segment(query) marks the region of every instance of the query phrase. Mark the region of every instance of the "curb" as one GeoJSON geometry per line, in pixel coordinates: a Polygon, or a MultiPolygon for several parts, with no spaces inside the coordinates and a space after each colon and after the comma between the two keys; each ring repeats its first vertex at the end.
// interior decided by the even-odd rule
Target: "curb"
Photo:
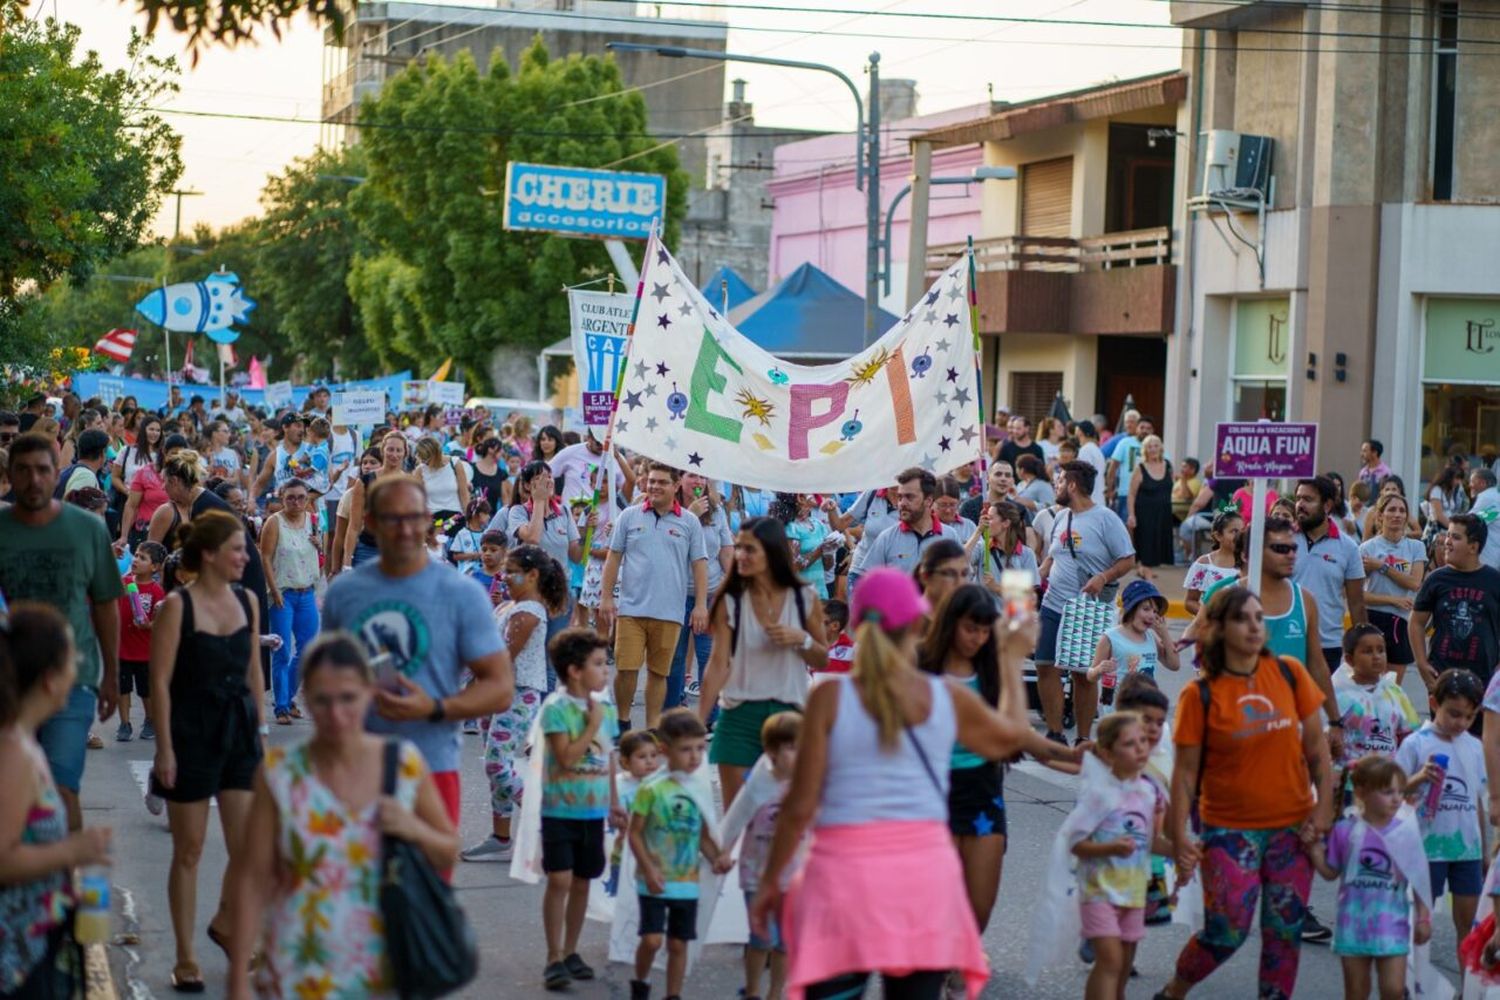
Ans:
{"type": "Polygon", "coordinates": [[[85,968],[85,997],[89,1000],[119,1000],[110,968],[106,946],[100,943],[84,946],[85,968]]]}

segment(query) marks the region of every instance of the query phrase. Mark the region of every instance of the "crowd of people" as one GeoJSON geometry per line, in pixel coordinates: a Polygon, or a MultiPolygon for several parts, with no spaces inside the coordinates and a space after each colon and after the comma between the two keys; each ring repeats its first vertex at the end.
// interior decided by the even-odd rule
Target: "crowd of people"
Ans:
{"type": "MultiPolygon", "coordinates": [[[[1086,997],[1123,997],[1138,942],[1197,886],[1204,917],[1157,996],[1180,999],[1237,951],[1261,912],[1260,996],[1291,997],[1303,941],[1333,941],[1350,996],[1400,997],[1445,889],[1461,941],[1496,883],[1486,872],[1485,821],[1500,821],[1499,699],[1492,681],[1500,651],[1500,495],[1493,472],[1455,455],[1417,501],[1368,440],[1356,475],[1305,478],[1254,513],[1251,488],[1187,457],[1175,468],[1150,418],[1128,411],[1118,429],[1001,413],[983,460],[938,474],[911,467],[884,488],[839,495],[788,494],[717,481],[606,446],[603,430],[566,431],[483,410],[393,412],[374,430],[338,425],[326,388],[276,412],[178,393],[164,407],[41,396],[0,417],[0,559],[0,753],[13,794],[0,801],[0,996],[64,997],[79,968],[70,927],[75,869],[108,861],[111,832],[82,822],[86,748],[142,739],[155,751],[144,808],[166,816],[173,840],[167,892],[176,945],[170,982],[182,993],[208,990],[193,943],[199,926],[231,959],[227,995],[394,995],[377,875],[385,837],[411,842],[436,870],[494,861],[544,877],[545,988],[595,977],[578,948],[591,893],[639,898],[632,998],[650,997],[653,961],[666,949],[665,996],[683,996],[690,951],[721,903],[717,881],[735,869],[750,919],[744,997],[856,997],[878,973],[887,997],[976,996],[990,974],[981,938],[997,901],[1007,844],[1005,766],[1023,755],[1078,778],[1078,803],[1053,847],[1066,897],[1038,909],[1035,967],[1076,948],[1091,965],[1086,997]],[[491,829],[467,847],[457,838],[465,733],[475,734],[490,795],[491,829]],[[196,892],[213,802],[230,861],[203,925],[196,892]],[[1182,566],[1187,631],[1174,638],[1159,575],[1182,566]],[[1318,918],[1307,907],[1314,873],[1341,881],[1336,913],[1318,918]],[[1413,664],[1431,697],[1426,723],[1400,687],[1413,664]],[[1196,668],[1173,708],[1155,673],[1196,668]],[[1249,579],[1251,513],[1265,520],[1258,580],[1249,579]]],[[[1485,939],[1459,958],[1480,977],[1485,939]]]]}

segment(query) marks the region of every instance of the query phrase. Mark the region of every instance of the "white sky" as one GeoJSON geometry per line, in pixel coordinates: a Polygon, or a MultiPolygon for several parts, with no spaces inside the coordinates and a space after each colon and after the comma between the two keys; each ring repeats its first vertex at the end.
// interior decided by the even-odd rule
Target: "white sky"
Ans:
{"type": "MultiPolygon", "coordinates": [[[[1168,25],[1169,4],[1163,0],[833,0],[816,0],[808,5],[844,11],[888,11],[899,16],[705,9],[664,3],[664,16],[728,21],[730,51],[835,64],[859,84],[868,52],[880,51],[882,76],[917,79],[921,114],[985,101],[991,84],[995,99],[1016,101],[1175,67],[1180,61],[1179,34],[1171,29],[1115,26],[1041,25],[945,20],[906,16],[904,12],[939,12],[1168,25]],[[824,31],[868,33],[895,37],[841,37],[824,31]],[[759,28],[794,29],[796,33],[767,32],[759,28]]],[[[230,49],[217,46],[203,51],[195,69],[183,54],[182,92],[166,107],[187,111],[319,119],[322,75],[321,30],[302,17],[278,41],[268,32],[257,42],[230,49]]],[[[185,172],[178,187],[205,192],[182,200],[183,230],[202,220],[217,226],[259,213],[258,195],[266,177],[317,146],[319,125],[220,119],[170,114],[165,117],[183,135],[185,172]]],[[[745,78],[758,124],[843,130],[852,127],[853,109],[843,85],[826,75],[775,67],[730,64],[725,79],[745,78]]],[[[130,28],[145,22],[128,0],[35,0],[30,8],[83,26],[83,47],[97,50],[107,66],[122,66],[130,28]]],[[[185,53],[182,40],[167,27],[158,29],[155,50],[160,54],[185,53]]],[[[177,198],[167,197],[155,227],[158,234],[172,233],[177,198]]],[[[771,6],[795,6],[790,0],[766,0],[771,6]]]]}

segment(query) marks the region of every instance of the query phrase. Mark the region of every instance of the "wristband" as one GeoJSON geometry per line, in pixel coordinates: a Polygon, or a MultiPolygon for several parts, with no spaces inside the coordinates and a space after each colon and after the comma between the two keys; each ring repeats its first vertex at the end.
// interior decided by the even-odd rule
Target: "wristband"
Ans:
{"type": "Polygon", "coordinates": [[[446,715],[444,705],[442,699],[434,699],[434,706],[432,712],[430,713],[427,721],[434,724],[446,721],[446,715]]]}

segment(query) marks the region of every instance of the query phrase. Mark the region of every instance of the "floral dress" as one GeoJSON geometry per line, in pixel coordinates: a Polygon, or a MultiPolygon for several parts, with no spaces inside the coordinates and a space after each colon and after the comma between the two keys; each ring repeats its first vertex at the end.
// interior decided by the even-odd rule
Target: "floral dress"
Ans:
{"type": "MultiPolygon", "coordinates": [[[[354,815],[320,780],[313,769],[307,743],[268,751],[264,765],[265,778],[279,813],[278,852],[283,866],[279,901],[266,918],[266,962],[258,984],[261,995],[302,1000],[339,1000],[396,996],[386,957],[383,922],[379,907],[381,839],[377,823],[377,800],[354,815]]],[[[428,772],[418,749],[403,741],[394,797],[409,809],[413,808],[419,786],[428,772]]]]}
{"type": "MultiPolygon", "coordinates": [[[[71,871],[63,869],[27,882],[0,886],[0,994],[8,995],[26,982],[46,955],[53,932],[65,923],[73,906],[71,871]]],[[[68,837],[65,809],[45,765],[39,765],[38,799],[28,811],[21,837],[22,844],[46,844],[58,842],[68,837]]]]}

